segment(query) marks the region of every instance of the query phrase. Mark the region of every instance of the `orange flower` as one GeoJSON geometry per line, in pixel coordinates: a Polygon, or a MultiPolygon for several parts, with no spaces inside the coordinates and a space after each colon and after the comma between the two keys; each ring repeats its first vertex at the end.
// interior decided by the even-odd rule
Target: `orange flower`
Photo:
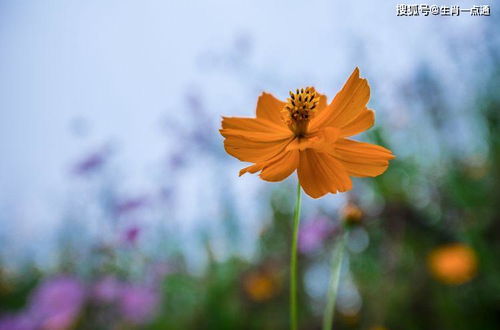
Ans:
{"type": "Polygon", "coordinates": [[[247,294],[253,301],[260,302],[270,299],[275,296],[279,289],[278,282],[277,278],[273,274],[268,272],[258,271],[259,272],[254,272],[247,275],[244,280],[244,289],[247,294]]]}
{"type": "Polygon", "coordinates": [[[459,285],[470,281],[475,275],[477,271],[477,259],[474,251],[466,245],[459,243],[453,243],[437,248],[431,252],[428,258],[428,267],[432,275],[438,280],[446,284],[455,285],[459,285]]]}
{"type": "Polygon", "coordinates": [[[355,204],[351,202],[350,202],[342,209],[341,213],[341,217],[343,221],[347,224],[355,224],[360,223],[362,218],[363,214],[362,210],[355,204]]]}
{"type": "Polygon", "coordinates": [[[372,177],[380,175],[388,168],[389,160],[395,158],[390,151],[380,146],[356,141],[347,138],[369,129],[374,124],[374,113],[366,107],[371,92],[366,79],[359,78],[359,69],[356,68],[342,89],[328,106],[326,96],[317,92],[312,86],[291,92],[286,102],[280,101],[270,94],[264,92],[258,99],[255,118],[223,117],[220,133],[225,137],[224,144],[226,152],[242,161],[255,163],[241,170],[239,174],[260,172],[260,177],[264,180],[274,182],[284,180],[297,169],[299,181],[305,192],[313,198],[318,198],[328,193],[344,192],[353,188],[350,176],[363,177],[372,177]]]}

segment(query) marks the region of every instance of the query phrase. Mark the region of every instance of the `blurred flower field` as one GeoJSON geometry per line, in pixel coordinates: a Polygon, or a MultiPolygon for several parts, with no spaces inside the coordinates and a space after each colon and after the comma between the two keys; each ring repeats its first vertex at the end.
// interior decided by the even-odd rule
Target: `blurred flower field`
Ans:
{"type": "MultiPolygon", "coordinates": [[[[144,129],[154,131],[159,153],[146,145],[127,150],[127,139],[94,138],[100,124],[82,115],[67,122],[71,136],[82,148],[67,154],[64,170],[64,193],[44,196],[55,212],[47,216],[36,204],[16,204],[7,189],[0,196],[0,330],[127,329],[289,329],[289,267],[296,174],[281,183],[263,184],[250,175],[237,178],[241,163],[226,155],[219,131],[222,113],[253,116],[256,96],[266,89],[282,95],[299,83],[320,79],[318,90],[330,95],[341,87],[342,78],[357,65],[368,77],[373,91],[370,106],[377,114],[375,126],[358,138],[391,149],[396,156],[385,174],[371,179],[353,179],[354,189],[346,193],[330,195],[319,201],[303,195],[304,203],[298,239],[298,297],[299,329],[321,329],[335,245],[348,227],[349,231],[340,277],[333,329],[395,330],[400,329],[496,329],[500,328],[500,41],[494,35],[498,24],[491,20],[480,26],[485,35],[478,42],[473,32],[466,38],[440,31],[448,60],[443,68],[418,53],[414,65],[394,74],[388,59],[371,51],[377,49],[371,34],[361,34],[355,41],[341,68],[322,68],[302,74],[270,62],[280,68],[272,72],[259,51],[258,29],[232,33],[225,45],[218,41],[198,52],[195,77],[178,92],[167,95],[162,114],[144,129]],[[24,223],[15,217],[18,207],[40,221],[24,223]],[[136,172],[141,172],[141,184],[130,183],[136,172]],[[150,162],[140,168],[134,161],[146,158],[150,162]],[[463,63],[476,64],[472,70],[463,63]]],[[[30,169],[43,178],[43,164],[30,164],[30,169]]],[[[144,132],[131,129],[123,135],[139,139],[144,132]]],[[[300,57],[287,60],[302,62],[300,57]]]]}

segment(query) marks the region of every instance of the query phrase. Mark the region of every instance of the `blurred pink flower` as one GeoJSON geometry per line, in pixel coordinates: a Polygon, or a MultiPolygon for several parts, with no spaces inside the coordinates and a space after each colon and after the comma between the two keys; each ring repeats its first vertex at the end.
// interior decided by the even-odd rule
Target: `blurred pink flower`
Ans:
{"type": "Polygon", "coordinates": [[[299,250],[303,253],[307,254],[313,252],[318,249],[322,247],[324,240],[328,238],[332,233],[335,228],[334,224],[332,222],[329,218],[323,216],[319,216],[305,222],[301,227],[299,231],[299,250]]]}
{"type": "Polygon", "coordinates": [[[123,215],[141,208],[147,205],[149,198],[146,196],[139,196],[137,197],[123,200],[117,203],[114,208],[116,214],[119,215],[123,215]]]}
{"type": "Polygon", "coordinates": [[[113,276],[107,276],[98,281],[94,286],[92,292],[92,297],[97,301],[103,303],[111,303],[117,300],[119,296],[121,291],[122,283],[117,279],[113,276]]]}
{"type": "Polygon", "coordinates": [[[125,319],[135,324],[144,324],[151,320],[155,315],[160,299],[159,295],[152,288],[128,285],[123,287],[119,299],[119,308],[125,319]]]}
{"type": "Polygon", "coordinates": [[[10,315],[4,316],[0,320],[0,330],[37,330],[36,323],[26,313],[22,312],[16,315],[10,315]]]}
{"type": "Polygon", "coordinates": [[[97,302],[116,305],[124,320],[136,324],[145,324],[154,317],[160,302],[160,297],[155,290],[150,287],[131,284],[123,282],[112,276],[107,276],[96,283],[93,289],[93,297],[97,302]]]}
{"type": "Polygon", "coordinates": [[[27,312],[31,319],[35,320],[38,329],[44,329],[57,330],[68,329],[74,322],[78,316],[85,300],[85,289],[82,283],[73,277],[67,276],[61,276],[55,278],[49,279],[41,283],[30,298],[30,303],[27,312]]]}
{"type": "Polygon", "coordinates": [[[126,243],[133,244],[136,242],[141,230],[142,229],[137,226],[133,226],[125,230],[124,239],[126,243]]]}
{"type": "Polygon", "coordinates": [[[77,175],[84,175],[89,174],[97,170],[103,166],[111,152],[111,148],[109,146],[105,146],[100,150],[94,152],[85,157],[77,163],[74,167],[73,172],[77,175]]]}

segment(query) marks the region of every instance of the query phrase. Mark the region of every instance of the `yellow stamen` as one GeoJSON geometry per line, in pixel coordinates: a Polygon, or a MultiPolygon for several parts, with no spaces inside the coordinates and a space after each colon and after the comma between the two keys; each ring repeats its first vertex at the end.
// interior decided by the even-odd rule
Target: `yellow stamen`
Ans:
{"type": "Polygon", "coordinates": [[[319,101],[319,96],[313,87],[305,87],[307,88],[297,89],[295,93],[290,90],[290,96],[287,100],[286,104],[281,112],[282,118],[289,128],[294,132],[296,136],[300,137],[305,135],[307,131],[307,127],[309,122],[314,115],[319,101]]]}

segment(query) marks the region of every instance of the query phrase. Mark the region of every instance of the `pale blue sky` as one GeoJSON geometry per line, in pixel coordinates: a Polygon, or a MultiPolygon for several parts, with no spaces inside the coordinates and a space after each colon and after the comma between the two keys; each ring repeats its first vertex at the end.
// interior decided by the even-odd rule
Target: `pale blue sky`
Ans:
{"type": "MultiPolygon", "coordinates": [[[[396,17],[396,1],[266,1],[262,0],[248,1],[13,1],[3,0],[0,4],[0,203],[9,215],[0,222],[18,217],[12,233],[31,232],[36,224],[56,223],[57,212],[73,183],[68,178],[69,170],[76,160],[106,143],[113,143],[119,149],[114,163],[120,167],[125,186],[134,191],[148,191],[155,183],[154,175],[172,144],[160,127],[166,121],[186,121],[184,95],[187,88],[199,89],[212,116],[214,127],[222,114],[251,115],[258,95],[264,89],[283,97],[292,88],[311,84],[332,97],[356,65],[372,86],[372,105],[378,112],[377,122],[396,128],[395,135],[405,137],[405,128],[413,127],[412,116],[395,95],[397,88],[425,61],[439,74],[449,93],[451,103],[459,105],[469,102],[476,80],[487,72],[489,63],[484,49],[488,43],[496,43],[489,20],[494,20],[495,2],[492,17],[396,17]],[[72,134],[71,126],[75,119],[83,119],[90,129],[84,138],[72,134]],[[235,48],[237,40],[249,43],[250,51],[243,59],[235,48]],[[219,65],[212,69],[205,68],[215,60],[219,65]]],[[[209,159],[199,159],[185,171],[186,191],[180,205],[198,205],[181,215],[188,224],[207,212],[218,213],[208,197],[194,193],[213,180],[216,163],[209,159]]],[[[261,184],[255,176],[240,178],[227,172],[229,181],[236,191],[256,191],[261,184]]],[[[233,159],[223,164],[235,172],[240,165],[233,159]]],[[[253,209],[247,197],[242,203],[244,210],[253,209]]],[[[477,4],[472,1],[460,1],[460,5],[477,4]]]]}

